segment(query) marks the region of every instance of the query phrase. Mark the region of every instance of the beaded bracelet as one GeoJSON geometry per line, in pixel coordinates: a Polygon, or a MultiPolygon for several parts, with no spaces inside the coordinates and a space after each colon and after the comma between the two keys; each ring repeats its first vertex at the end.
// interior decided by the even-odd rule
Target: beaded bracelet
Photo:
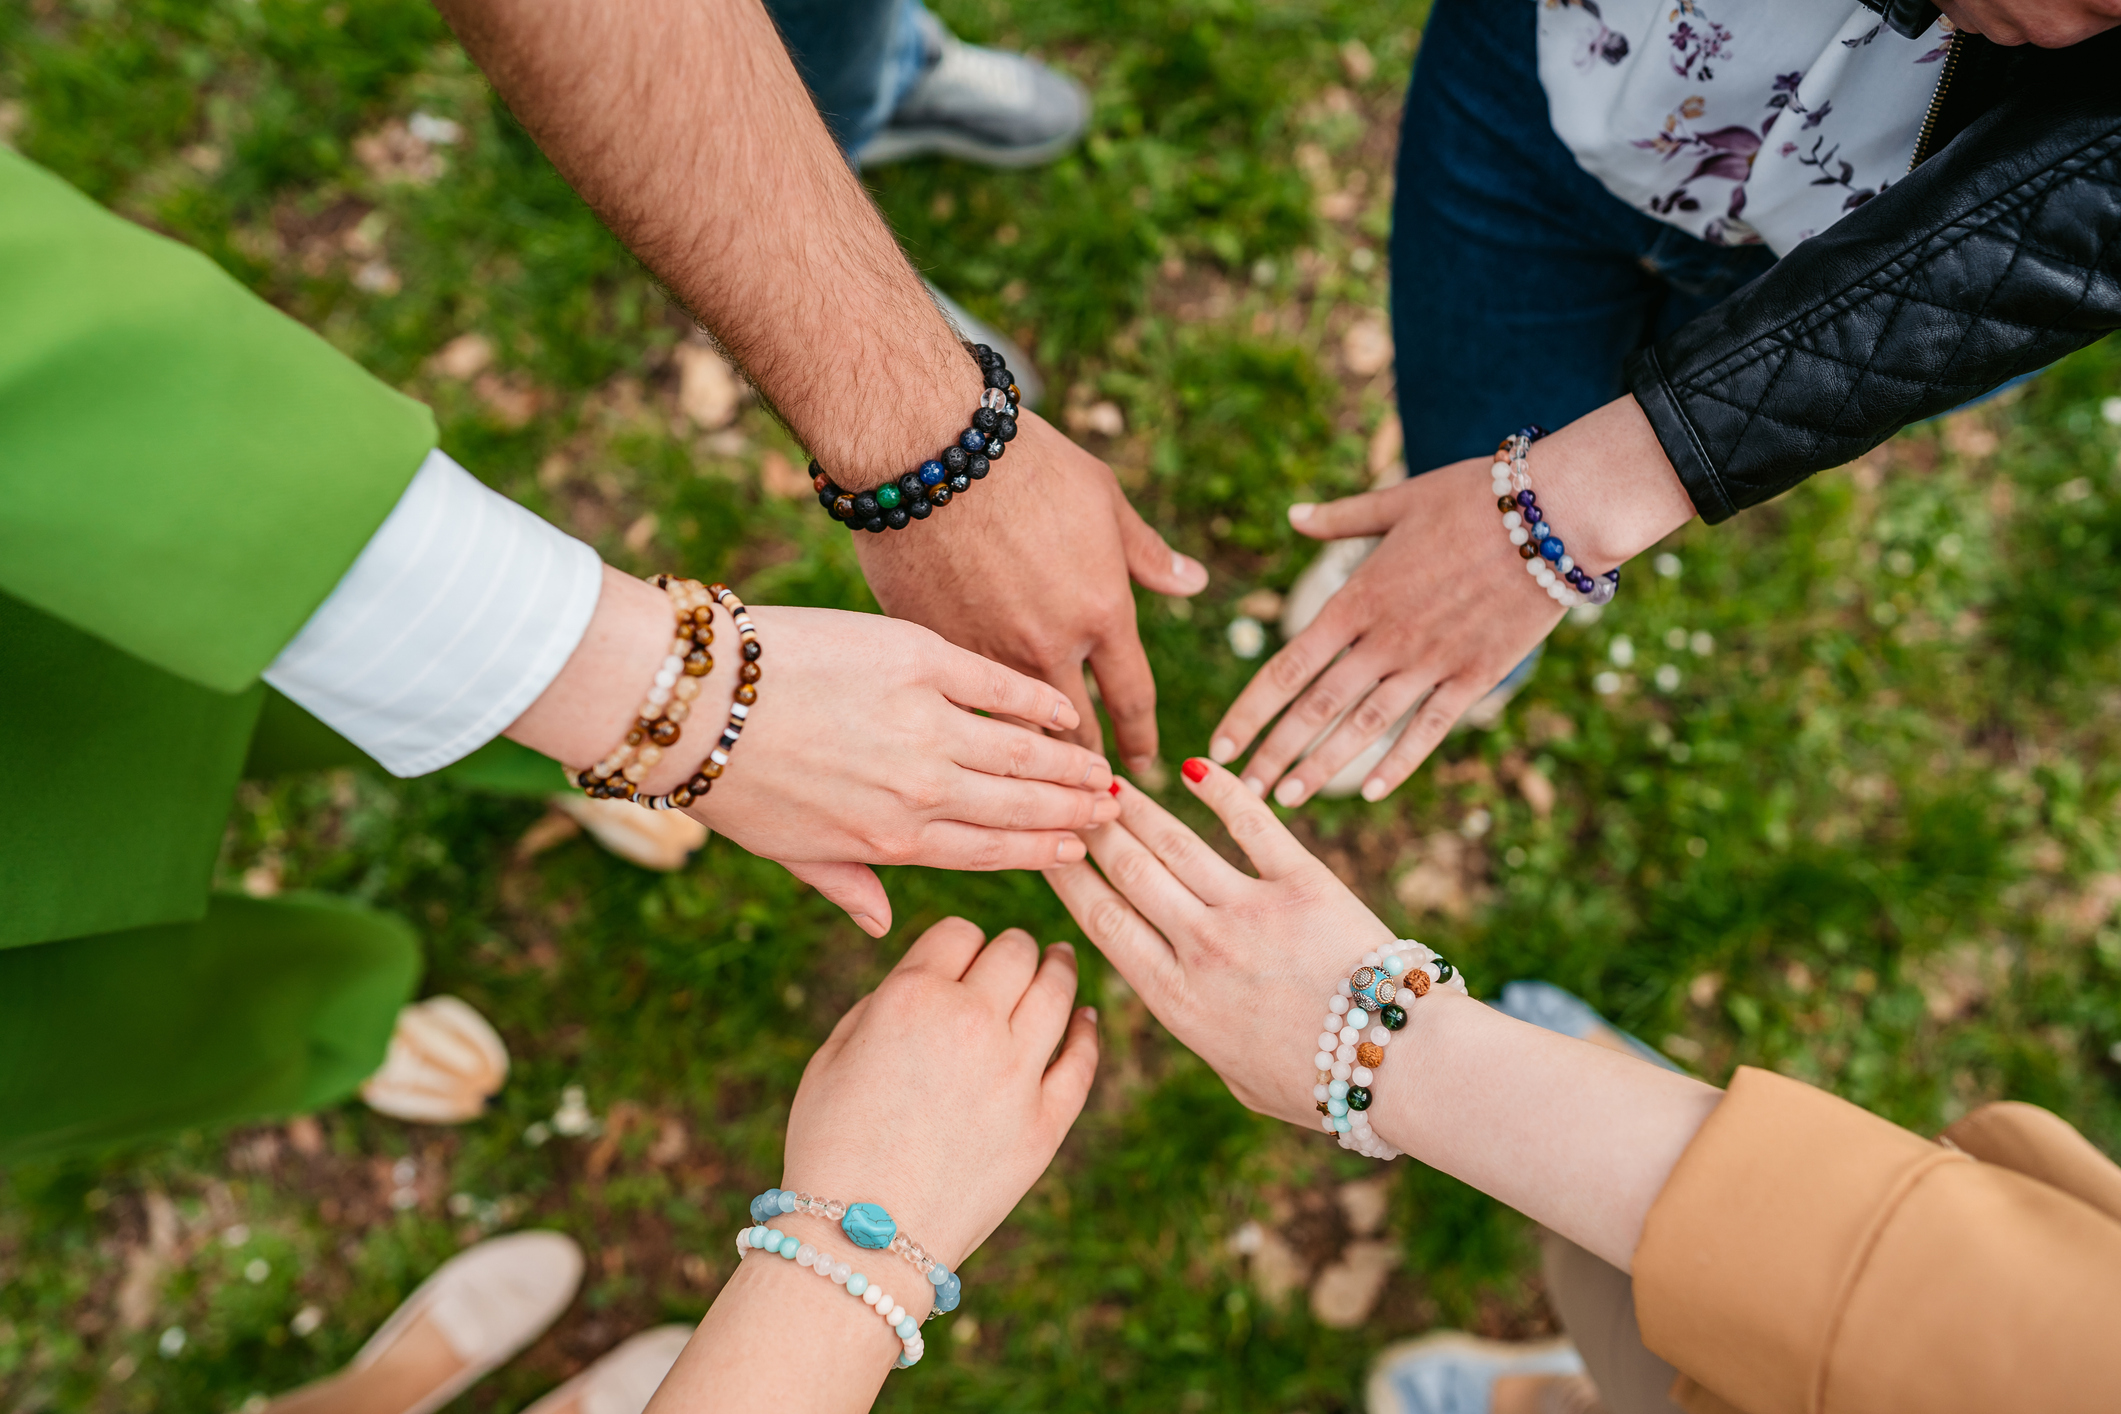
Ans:
{"type": "Polygon", "coordinates": [[[1603,605],[1615,598],[1619,580],[1618,568],[1594,577],[1571,557],[1553,524],[1546,520],[1530,484],[1527,466],[1529,445],[1547,434],[1537,425],[1528,425],[1500,442],[1491,470],[1493,491],[1509,538],[1527,567],[1527,571],[1556,603],[1603,605]]]}
{"type": "MultiPolygon", "coordinates": [[[[744,603],[726,586],[716,582],[702,591],[729,612],[740,637],[739,682],[733,693],[729,716],[718,742],[688,780],[664,795],[634,796],[635,803],[652,810],[682,809],[707,794],[726,766],[757,699],[757,686],[762,674],[760,663],[762,645],[744,603]]],[[[668,576],[657,576],[659,584],[667,580],[668,576]]],[[[690,581],[669,581],[673,583],[694,583],[690,581]]]]}
{"type": "Polygon", "coordinates": [[[740,1231],[735,1241],[740,1260],[753,1250],[781,1256],[834,1282],[875,1310],[902,1343],[895,1368],[909,1368],[919,1361],[926,1347],[915,1319],[887,1293],[863,1274],[852,1270],[849,1263],[830,1260],[829,1255],[789,1234],[768,1226],[756,1226],[740,1231]]]}
{"type": "Polygon", "coordinates": [[[675,616],[675,635],[631,726],[620,744],[591,766],[570,777],[590,797],[636,799],[639,784],[681,736],[681,726],[701,688],[700,679],[713,669],[713,658],[708,650],[713,641],[711,591],[694,582],[658,575],[651,582],[666,592],[675,616]]]}
{"type": "Polygon", "coordinates": [[[1454,966],[1433,950],[1413,940],[1397,940],[1387,948],[1363,954],[1359,967],[1331,994],[1314,1064],[1318,1072],[1313,1094],[1326,1132],[1336,1135],[1341,1146],[1384,1161],[1400,1156],[1372,1128],[1367,1114],[1377,1073],[1393,1035],[1408,1023],[1406,1003],[1423,996],[1438,985],[1448,985],[1464,995],[1466,986],[1454,966]]]}
{"type": "Polygon", "coordinates": [[[775,1215],[800,1212],[837,1222],[850,1241],[868,1250],[890,1250],[915,1266],[935,1289],[934,1310],[938,1313],[950,1313],[960,1304],[962,1289],[960,1278],[905,1235],[883,1207],[869,1203],[847,1203],[774,1188],[753,1198],[750,1210],[755,1222],[769,1222],[775,1215]]]}
{"type": "Polygon", "coordinates": [[[871,491],[849,492],[837,485],[815,459],[809,465],[818,499],[833,517],[851,528],[876,532],[901,528],[927,517],[987,475],[992,461],[1002,458],[1006,444],[1016,438],[1020,393],[1004,360],[987,345],[966,345],[981,368],[985,389],[969,425],[949,448],[910,472],[871,491]]]}

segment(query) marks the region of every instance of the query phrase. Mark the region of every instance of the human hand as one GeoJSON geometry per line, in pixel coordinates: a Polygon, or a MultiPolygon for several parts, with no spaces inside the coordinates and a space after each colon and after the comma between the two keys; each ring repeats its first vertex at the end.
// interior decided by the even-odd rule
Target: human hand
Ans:
{"type": "Polygon", "coordinates": [[[1098,869],[1083,861],[1047,869],[1047,878],[1078,923],[1171,1033],[1208,1063],[1246,1107],[1311,1128],[1317,1120],[1314,1064],[1322,1002],[1363,953],[1393,941],[1392,932],[1285,828],[1268,806],[1227,771],[1190,760],[1181,772],[1189,788],[1215,811],[1260,874],[1254,879],[1224,861],[1191,830],[1137,789],[1121,783],[1121,817],[1097,831],[1089,844],[1098,869]]]}
{"type": "MultiPolygon", "coordinates": [[[[1218,763],[1232,762],[1284,707],[1289,707],[1243,771],[1246,785],[1289,806],[1299,805],[1410,710],[1421,703],[1403,735],[1362,784],[1362,797],[1375,802],[1402,783],[1436,747],[1465,710],[1506,676],[1560,622],[1561,610],[1528,576],[1504,534],[1491,487],[1490,456],[1452,464],[1393,487],[1289,512],[1294,528],[1319,540],[1382,534],[1383,540],[1307,628],[1262,665],[1214,730],[1209,756],[1218,763]],[[1305,747],[1345,712],[1345,719],[1306,756],[1305,747]]],[[[1600,570],[1624,562],[1694,516],[1692,505],[1635,399],[1624,396],[1534,445],[1531,468],[1539,498],[1581,562],[1600,570]]]]}
{"type": "Polygon", "coordinates": [[[2121,0],[1937,0],[1940,9],[1956,29],[1976,33],[1998,44],[2012,46],[2030,43],[2041,48],[2059,48],[2075,44],[2121,24],[2121,0]]]}
{"type": "MultiPolygon", "coordinates": [[[[1115,816],[1109,765],[1094,752],[976,712],[1071,729],[1080,721],[1072,705],[1054,688],[947,643],[922,627],[872,614],[771,606],[750,609],[764,649],[758,697],[725,773],[687,812],[754,853],[777,860],[832,899],[875,937],[890,926],[890,906],[870,864],[913,864],[959,869],[1035,868],[1084,855],[1078,831],[1115,816]]],[[[734,686],[740,655],[726,651],[695,702],[695,731],[711,744],[734,686]]],[[[706,750],[687,742],[672,750],[678,780],[706,750]]]]}
{"type": "Polygon", "coordinates": [[[888,614],[928,626],[952,642],[1053,684],[1068,695],[1080,722],[1065,733],[1083,746],[1100,749],[1101,735],[1082,672],[1087,661],[1112,720],[1120,757],[1138,771],[1154,759],[1158,747],[1154,681],[1137,633],[1131,580],[1164,595],[1193,595],[1206,586],[1207,572],[1201,564],[1171,550],[1131,507],[1108,466],[1027,410],[1018,417],[1020,433],[985,482],[943,512],[905,531],[856,537],[857,552],[872,590],[888,614]]]}
{"type": "MultiPolygon", "coordinates": [[[[934,1257],[953,1269],[999,1225],[1046,1168],[1085,1102],[1098,1062],[1096,1012],[1086,1007],[1070,1011],[1078,980],[1074,948],[1058,942],[1043,951],[1022,929],[1009,929],[985,944],[977,927],[962,918],[947,918],[921,934],[876,991],[855,1003],[809,1062],[792,1106],[781,1187],[842,1200],[877,1202],[934,1257]]],[[[929,1285],[895,1260],[880,1257],[890,1289],[911,1312],[913,1288],[925,1312],[929,1285]]],[[[810,1222],[824,1230],[824,1220],[789,1215],[779,1223],[810,1222]]]]}

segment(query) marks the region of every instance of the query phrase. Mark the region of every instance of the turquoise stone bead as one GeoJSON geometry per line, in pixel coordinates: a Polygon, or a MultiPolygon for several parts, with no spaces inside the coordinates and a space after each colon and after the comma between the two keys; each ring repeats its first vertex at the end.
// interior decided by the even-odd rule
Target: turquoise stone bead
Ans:
{"type": "Polygon", "coordinates": [[[794,1234],[788,1234],[783,1237],[780,1248],[779,1255],[786,1260],[793,1261],[801,1245],[799,1240],[794,1234]]]}
{"type": "Polygon", "coordinates": [[[1350,1132],[1351,1123],[1346,1117],[1335,1117],[1334,1124],[1337,1132],[1344,1133],[1350,1132]]]}
{"type": "Polygon", "coordinates": [[[850,1295],[859,1296],[868,1288],[869,1280],[864,1274],[857,1272],[850,1276],[846,1285],[846,1290],[850,1295]]]}
{"type": "Polygon", "coordinates": [[[1336,1118],[1346,1115],[1348,1111],[1348,1105],[1346,1099],[1334,1098],[1327,1101],[1328,1113],[1336,1118]]]}
{"type": "Polygon", "coordinates": [[[765,1239],[762,1245],[762,1249],[770,1253],[778,1253],[780,1246],[786,1235],[776,1228],[768,1227],[765,1231],[765,1239]]]}
{"type": "Polygon", "coordinates": [[[918,1328],[913,1318],[909,1315],[900,1321],[894,1328],[896,1334],[902,1339],[910,1338],[915,1334],[918,1328]]]}
{"type": "Polygon", "coordinates": [[[896,1224],[885,1209],[875,1204],[863,1202],[851,1205],[840,1224],[848,1238],[858,1246],[872,1250],[879,1250],[888,1246],[896,1233],[896,1224]]]}

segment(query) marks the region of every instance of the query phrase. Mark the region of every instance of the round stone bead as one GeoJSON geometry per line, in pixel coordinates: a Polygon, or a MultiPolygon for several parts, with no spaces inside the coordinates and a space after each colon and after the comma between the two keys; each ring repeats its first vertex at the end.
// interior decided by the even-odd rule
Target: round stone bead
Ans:
{"type": "Polygon", "coordinates": [[[862,1202],[850,1205],[841,1225],[849,1240],[866,1249],[877,1250],[888,1246],[897,1230],[896,1225],[886,1210],[873,1203],[862,1202]]]}
{"type": "Polygon", "coordinates": [[[1327,1110],[1328,1114],[1336,1117],[1345,1116],[1348,1112],[1349,1107],[1345,1099],[1328,1099],[1327,1104],[1327,1110]]]}
{"type": "Polygon", "coordinates": [[[1346,1099],[1350,1088],[1347,1082],[1333,1081],[1328,1085],[1326,1098],[1333,1099],[1346,1099]]]}
{"type": "Polygon", "coordinates": [[[1536,497],[1532,490],[1528,489],[1517,492],[1514,498],[1520,508],[1530,507],[1536,503],[1536,497]]]}
{"type": "Polygon", "coordinates": [[[805,1267],[814,1267],[817,1257],[817,1250],[814,1245],[807,1243],[801,1243],[798,1248],[795,1257],[798,1266],[805,1267]]]}
{"type": "Polygon", "coordinates": [[[1391,1031],[1402,1030],[1407,1023],[1408,1015],[1403,1007],[1395,1004],[1384,1007],[1379,1014],[1379,1022],[1391,1031]]]}
{"type": "Polygon", "coordinates": [[[949,484],[953,492],[961,493],[969,489],[972,479],[967,473],[960,472],[950,478],[949,484]]]}
{"type": "Polygon", "coordinates": [[[1352,1008],[1346,1015],[1345,1024],[1360,1029],[1364,1028],[1370,1024],[1368,1015],[1361,1007],[1352,1008]]]}
{"type": "Polygon", "coordinates": [[[954,475],[965,471],[970,459],[970,453],[961,446],[952,446],[944,452],[941,459],[947,471],[954,475]]]}
{"type": "Polygon", "coordinates": [[[905,509],[910,516],[915,519],[925,519],[931,514],[934,508],[932,502],[924,496],[907,503],[905,509]]]}
{"type": "Polygon", "coordinates": [[[778,1191],[776,1198],[778,1212],[785,1214],[793,1212],[796,1206],[796,1195],[789,1191],[778,1191]]]}
{"type": "Polygon", "coordinates": [[[945,480],[948,474],[945,467],[940,461],[930,460],[922,464],[918,471],[919,479],[924,486],[931,488],[945,480]]]}
{"type": "Polygon", "coordinates": [[[854,500],[854,510],[859,517],[867,519],[877,514],[879,504],[876,496],[868,491],[857,495],[854,500]]]}
{"type": "Polygon", "coordinates": [[[1364,1111],[1370,1106],[1372,1098],[1371,1091],[1365,1086],[1351,1086],[1346,1097],[1346,1105],[1349,1110],[1357,1112],[1364,1111]]]}
{"type": "Polygon", "coordinates": [[[988,473],[990,466],[988,459],[984,456],[975,454],[969,457],[965,473],[975,480],[983,479],[988,473]]]}
{"type": "Polygon", "coordinates": [[[1317,1069],[1324,1070],[1331,1068],[1335,1063],[1333,1053],[1322,1049],[1314,1055],[1314,1065],[1317,1069]]]}
{"type": "Polygon", "coordinates": [[[1518,509],[1515,497],[1510,495],[1503,495],[1498,498],[1498,510],[1507,513],[1515,513],[1518,509]]]}
{"type": "Polygon", "coordinates": [[[912,1317],[908,1316],[899,1321],[893,1329],[901,1339],[910,1339],[919,1329],[912,1317]]]}
{"type": "Polygon", "coordinates": [[[976,428],[968,427],[959,435],[958,444],[970,454],[977,455],[984,453],[986,442],[985,434],[976,428]]]}
{"type": "Polygon", "coordinates": [[[997,432],[1004,443],[1014,440],[1018,432],[1018,427],[1014,418],[1006,416],[1001,419],[997,432]]]}
{"type": "Polygon", "coordinates": [[[984,434],[998,433],[1002,417],[995,410],[983,406],[975,411],[971,420],[972,426],[984,434]]]}
{"type": "Polygon", "coordinates": [[[849,1264],[842,1262],[836,1262],[831,1265],[830,1273],[831,1279],[838,1285],[847,1285],[851,1279],[852,1273],[849,1264]]]}
{"type": "Polygon", "coordinates": [[[887,524],[893,529],[904,529],[910,521],[910,513],[906,508],[902,507],[890,510],[886,517],[887,524]]]}
{"type": "Polygon", "coordinates": [[[898,478],[897,484],[905,500],[916,498],[924,493],[924,487],[917,471],[911,471],[898,478]]]}
{"type": "Polygon", "coordinates": [[[992,461],[1001,459],[1006,449],[1005,443],[997,436],[986,437],[985,450],[985,455],[992,461]]]}
{"type": "Polygon", "coordinates": [[[1558,559],[1562,554],[1565,547],[1561,540],[1551,536],[1540,540],[1538,548],[1540,555],[1550,562],[1558,559]]]}
{"type": "Polygon", "coordinates": [[[845,1284],[849,1294],[859,1297],[864,1295],[870,1286],[869,1279],[863,1274],[857,1272],[850,1275],[845,1284]]]}
{"type": "Polygon", "coordinates": [[[1355,1048],[1354,1062],[1373,1071],[1382,1064],[1384,1057],[1384,1047],[1371,1042],[1364,1042],[1355,1048]]]}
{"type": "Polygon", "coordinates": [[[781,1244],[779,1254],[783,1259],[793,1261],[798,1254],[801,1245],[793,1234],[784,1234],[781,1244]]]}
{"type": "Polygon", "coordinates": [[[877,505],[888,511],[900,505],[904,495],[896,484],[887,483],[877,489],[874,494],[877,505]]]}
{"type": "Polygon", "coordinates": [[[960,1278],[952,1272],[935,1290],[935,1308],[938,1312],[947,1313],[954,1310],[960,1304],[962,1287],[960,1278]]]}
{"type": "Polygon", "coordinates": [[[836,519],[846,520],[854,518],[856,514],[856,498],[847,494],[842,494],[834,498],[831,507],[832,512],[836,519]]]}
{"type": "Polygon", "coordinates": [[[932,1265],[926,1275],[931,1285],[939,1287],[947,1280],[950,1275],[949,1271],[939,1263],[932,1265]]]}
{"type": "Polygon", "coordinates": [[[987,370],[984,381],[988,387],[1006,390],[1012,386],[1012,379],[1006,367],[998,367],[987,370]]]}
{"type": "Polygon", "coordinates": [[[1440,983],[1448,983],[1456,973],[1455,967],[1440,955],[1432,959],[1432,964],[1437,970],[1436,980],[1440,983]]]}
{"type": "Polygon", "coordinates": [[[948,505],[954,494],[947,483],[933,487],[929,494],[929,499],[934,506],[939,507],[948,505]]]}

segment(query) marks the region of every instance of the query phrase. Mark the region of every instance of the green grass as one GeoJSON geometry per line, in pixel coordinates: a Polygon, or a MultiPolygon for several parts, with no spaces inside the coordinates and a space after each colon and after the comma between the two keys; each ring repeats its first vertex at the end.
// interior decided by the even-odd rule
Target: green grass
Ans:
{"type": "MultiPolygon", "coordinates": [[[[2121,800],[2113,751],[2121,660],[2120,352],[2110,342],[1998,404],[1925,428],[1728,526],[1680,533],[1600,623],[1560,629],[1535,682],[1492,733],[1463,736],[1387,803],[1320,802],[1297,816],[1307,839],[1399,928],[1447,945],[1484,990],[1529,975],[1565,984],[1713,1079],[1744,1063],[1784,1069],[1929,1133],[1987,1098],[2032,1099],[2121,1150],[2121,800]]],[[[874,945],[778,871],[716,840],[685,874],[646,876],[576,840],[519,862],[537,804],[350,773],[246,789],[232,818],[221,873],[350,894],[404,912],[427,938],[431,988],[466,996],[504,1029],[518,1068],[492,1117],[456,1131],[414,1130],[347,1105],[310,1131],[258,1128],[0,1175],[0,1405],[24,1410],[234,1409],[341,1363],[416,1279],[465,1240],[524,1223],[567,1229],[592,1253],[584,1295],[553,1335],[463,1405],[513,1410],[633,1329],[700,1314],[734,1261],[728,1242],[749,1195],[775,1180],[784,1114],[806,1053],[920,927],[949,911],[1058,938],[1075,931],[1036,878],[892,872],[899,929],[874,945]],[[535,1142],[568,1085],[583,1086],[604,1135],[535,1142]]],[[[759,409],[714,437],[676,423],[671,349],[687,328],[514,127],[424,3],[0,1],[0,131],[104,202],[196,245],[389,380],[435,402],[454,455],[628,567],[732,574],[750,598],[871,607],[846,545],[807,505],[765,491],[760,468],[795,448],[759,409]],[[357,141],[419,110],[464,126],[431,182],[379,176],[357,141]],[[492,378],[467,386],[431,369],[435,349],[475,330],[500,351],[492,378]]],[[[876,173],[873,188],[917,260],[971,307],[1031,342],[1053,382],[1052,411],[1114,401],[1128,430],[1095,438],[1151,518],[1216,572],[1200,601],[1141,603],[1171,754],[1195,749],[1249,672],[1225,638],[1240,596],[1289,584],[1307,556],[1279,514],[1290,499],[1354,490],[1389,392],[1344,368],[1341,332],[1382,307],[1389,156],[1420,5],[964,0],[943,10],[968,37],[1038,45],[1093,84],[1097,128],[1080,152],[1037,172],[991,173],[942,162],[876,173]]],[[[887,1408],[1351,1410],[1368,1356],[1387,1340],[1445,1322],[1518,1335],[1548,1328],[1522,1222],[1446,1178],[1401,1164],[1388,1229],[1407,1257],[1368,1326],[1341,1333],[1260,1295],[1227,1240],[1248,1219],[1281,1224],[1307,1258],[1330,1256],[1345,1236],[1328,1195],[1360,1162],[1242,1112],[1090,954],[1084,986],[1108,1018],[1100,1086],[1056,1167],[966,1272],[973,1293],[919,1373],[890,1381],[887,1408]]]]}

